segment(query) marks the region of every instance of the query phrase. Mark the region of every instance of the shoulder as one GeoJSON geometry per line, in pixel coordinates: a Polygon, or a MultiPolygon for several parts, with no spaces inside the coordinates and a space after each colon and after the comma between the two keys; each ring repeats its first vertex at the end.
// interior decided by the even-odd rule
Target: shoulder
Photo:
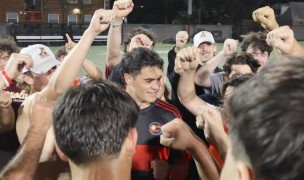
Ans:
{"type": "Polygon", "coordinates": [[[177,118],[182,118],[181,115],[180,111],[173,105],[169,103],[162,100],[158,99],[156,103],[156,106],[162,109],[171,113],[177,118]]]}
{"type": "Polygon", "coordinates": [[[18,137],[20,143],[22,143],[25,137],[30,126],[30,118],[29,120],[30,115],[30,111],[31,105],[33,101],[33,100],[37,93],[35,93],[33,94],[28,96],[23,102],[20,106],[18,110],[18,117],[16,123],[16,130],[18,137]]]}

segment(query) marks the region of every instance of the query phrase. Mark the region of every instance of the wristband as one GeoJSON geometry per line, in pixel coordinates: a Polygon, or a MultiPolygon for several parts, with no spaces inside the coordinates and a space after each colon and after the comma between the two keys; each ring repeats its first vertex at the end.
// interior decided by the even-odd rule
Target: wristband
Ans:
{"type": "Polygon", "coordinates": [[[123,17],[121,20],[121,22],[114,24],[114,20],[112,20],[111,24],[113,28],[117,27],[123,24],[125,18],[123,17]]]}
{"type": "Polygon", "coordinates": [[[11,85],[13,83],[9,76],[7,74],[3,69],[1,72],[3,78],[4,76],[5,82],[6,80],[8,84],[11,85]]]}
{"type": "Polygon", "coordinates": [[[0,74],[3,80],[4,84],[4,88],[11,86],[9,84],[9,83],[5,78],[1,72],[0,74]]]}

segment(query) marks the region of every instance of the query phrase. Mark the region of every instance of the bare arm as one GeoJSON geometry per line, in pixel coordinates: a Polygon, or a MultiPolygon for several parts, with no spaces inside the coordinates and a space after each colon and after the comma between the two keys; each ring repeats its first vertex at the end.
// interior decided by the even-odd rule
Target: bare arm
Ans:
{"type": "Polygon", "coordinates": [[[193,132],[181,119],[174,119],[174,120],[166,124],[161,127],[162,133],[160,139],[160,143],[168,147],[180,150],[189,150],[194,159],[201,179],[209,179],[207,180],[219,179],[219,174],[216,165],[215,165],[212,157],[209,152],[207,147],[193,132]]]}
{"type": "Polygon", "coordinates": [[[180,101],[190,112],[196,116],[200,114],[203,110],[207,103],[199,98],[196,94],[195,89],[194,81],[195,71],[198,65],[198,57],[199,59],[197,48],[193,46],[194,47],[189,47],[184,49],[177,54],[176,62],[175,66],[179,66],[182,70],[182,72],[179,79],[177,90],[180,101]]]}
{"type": "Polygon", "coordinates": [[[87,73],[90,78],[95,79],[99,79],[103,77],[102,70],[101,72],[100,68],[97,67],[96,64],[95,64],[89,60],[87,59],[85,59],[82,65],[82,66],[87,73]]]}
{"type": "Polygon", "coordinates": [[[196,123],[197,127],[204,130],[204,134],[210,144],[216,148],[216,149],[219,153],[222,160],[226,160],[225,159],[227,153],[228,145],[228,137],[224,129],[224,127],[220,110],[217,108],[212,107],[208,107],[204,109],[203,113],[196,118],[196,123]]]}
{"type": "Polygon", "coordinates": [[[238,42],[236,40],[230,39],[226,39],[224,43],[224,46],[222,51],[221,51],[214,57],[209,61],[202,66],[196,73],[195,78],[195,80],[194,80],[197,85],[205,87],[209,87],[211,86],[210,77],[212,74],[214,70],[219,64],[220,62],[225,60],[228,56],[235,52],[237,47],[238,42]]]}
{"type": "MultiPolygon", "coordinates": [[[[87,59],[85,59],[82,64],[82,66],[87,73],[88,76],[93,79],[97,79],[102,78],[102,72],[94,63],[87,59]]],[[[71,53],[69,52],[75,47],[76,43],[72,41],[72,40],[67,33],[66,36],[66,37],[68,41],[65,46],[65,49],[67,53],[71,53]]]]}
{"type": "Polygon", "coordinates": [[[100,9],[96,10],[93,17],[89,27],[84,33],[80,40],[71,51],[65,58],[63,62],[55,72],[48,84],[46,88],[41,92],[42,96],[48,97],[46,98],[51,101],[55,101],[59,95],[65,92],[70,86],[76,77],[81,67],[87,53],[93,41],[98,34],[108,28],[108,23],[111,19],[111,10],[106,10],[100,9]]]}
{"type": "Polygon", "coordinates": [[[113,10],[115,17],[112,22],[108,33],[107,48],[106,61],[106,65],[109,69],[111,73],[115,66],[120,62],[121,58],[120,51],[120,47],[122,40],[122,28],[123,18],[127,16],[133,9],[134,4],[133,4],[132,0],[127,1],[123,1],[119,0],[114,2],[113,6],[113,10]]]}
{"type": "Polygon", "coordinates": [[[38,166],[39,160],[43,147],[47,132],[50,127],[52,123],[52,107],[48,104],[38,95],[35,98],[31,108],[30,117],[31,124],[24,142],[18,152],[5,168],[2,171],[0,177],[4,179],[23,179],[27,180],[29,179],[33,179],[36,170],[38,166]]]}

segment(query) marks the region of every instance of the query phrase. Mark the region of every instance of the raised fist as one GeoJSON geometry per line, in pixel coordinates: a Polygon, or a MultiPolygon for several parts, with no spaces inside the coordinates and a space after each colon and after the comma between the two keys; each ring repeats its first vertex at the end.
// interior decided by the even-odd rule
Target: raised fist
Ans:
{"type": "Polygon", "coordinates": [[[146,35],[142,34],[137,34],[139,35],[134,36],[131,40],[129,48],[129,53],[132,49],[140,47],[144,47],[150,49],[152,49],[153,40],[152,42],[146,35]]]}
{"type": "Polygon", "coordinates": [[[297,42],[294,36],[294,35],[293,31],[288,27],[290,26],[283,26],[279,28],[272,31],[267,34],[267,38],[266,40],[269,45],[280,50],[280,52],[287,55],[291,55],[297,42]]]}
{"type": "Polygon", "coordinates": [[[181,71],[181,72],[191,70],[196,70],[197,66],[198,68],[199,60],[199,52],[197,47],[193,46],[192,47],[188,47],[183,49],[179,52],[177,53],[175,61],[175,70],[177,69],[181,71]]]}
{"type": "Polygon", "coordinates": [[[223,51],[225,56],[228,56],[235,52],[236,52],[237,47],[238,43],[238,41],[233,39],[226,39],[224,42],[223,51]]]}
{"type": "Polygon", "coordinates": [[[260,8],[256,10],[252,13],[252,17],[254,21],[260,23],[262,27],[269,31],[271,31],[279,27],[278,23],[277,22],[275,17],[274,10],[268,6],[267,6],[260,8]]]}
{"type": "Polygon", "coordinates": [[[97,35],[108,28],[109,24],[112,20],[114,16],[113,12],[114,11],[110,10],[99,9],[95,11],[90,24],[88,28],[88,30],[96,35],[97,35]]]}
{"type": "Polygon", "coordinates": [[[176,48],[178,49],[182,49],[187,42],[189,37],[188,33],[185,31],[179,31],[176,35],[176,48]]]}
{"type": "Polygon", "coordinates": [[[114,2],[113,7],[114,16],[117,18],[121,18],[125,17],[131,12],[132,12],[134,5],[132,1],[133,0],[118,0],[114,2]]]}

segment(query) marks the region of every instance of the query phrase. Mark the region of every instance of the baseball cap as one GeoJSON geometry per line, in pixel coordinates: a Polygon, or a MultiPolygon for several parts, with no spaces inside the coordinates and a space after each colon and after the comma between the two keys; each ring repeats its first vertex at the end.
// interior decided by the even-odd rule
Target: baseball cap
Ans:
{"type": "Polygon", "coordinates": [[[22,49],[20,52],[20,54],[27,54],[31,55],[33,61],[33,65],[32,68],[28,69],[25,67],[23,68],[22,73],[27,73],[25,72],[31,71],[37,74],[42,74],[46,73],[52,68],[61,63],[55,57],[54,53],[50,50],[50,48],[44,45],[40,44],[34,44],[36,45],[31,45],[27,47],[22,49]]]}
{"type": "Polygon", "coordinates": [[[215,41],[213,35],[208,31],[202,31],[198,33],[194,36],[194,44],[197,48],[201,43],[206,42],[215,43],[215,41]]]}

